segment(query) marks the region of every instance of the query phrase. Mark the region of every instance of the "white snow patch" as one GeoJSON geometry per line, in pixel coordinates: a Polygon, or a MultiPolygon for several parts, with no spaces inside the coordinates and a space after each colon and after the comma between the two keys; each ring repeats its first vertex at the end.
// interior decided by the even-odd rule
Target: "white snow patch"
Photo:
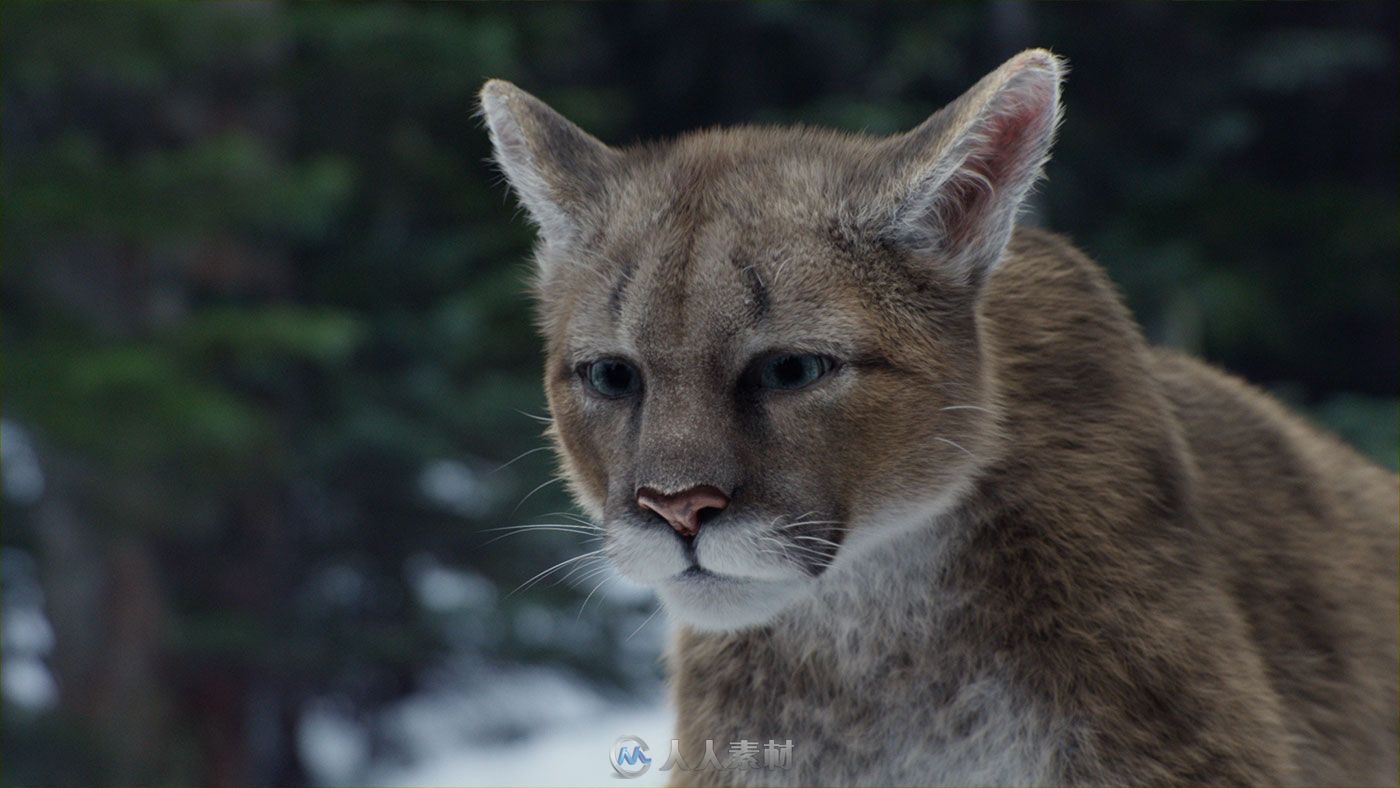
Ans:
{"type": "Polygon", "coordinates": [[[509,786],[565,786],[610,784],[613,780],[636,786],[664,785],[666,775],[653,769],[639,778],[623,780],[614,773],[609,760],[613,743],[622,735],[639,736],[648,743],[653,754],[667,752],[672,728],[671,714],[659,696],[640,699],[634,704],[609,701],[575,678],[550,670],[513,669],[476,684],[474,691],[455,694],[443,690],[406,701],[388,716],[389,731],[407,748],[405,762],[376,764],[369,769],[363,782],[374,785],[457,786],[486,785],[509,786]]]}

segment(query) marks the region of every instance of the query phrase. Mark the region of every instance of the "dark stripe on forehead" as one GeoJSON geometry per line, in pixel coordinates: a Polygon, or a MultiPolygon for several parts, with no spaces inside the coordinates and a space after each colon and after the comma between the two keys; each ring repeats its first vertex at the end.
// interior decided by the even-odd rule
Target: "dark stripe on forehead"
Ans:
{"type": "Polygon", "coordinates": [[[642,258],[641,288],[645,293],[634,296],[646,300],[634,330],[645,336],[670,336],[677,342],[688,331],[687,306],[696,266],[695,255],[700,238],[715,212],[715,184],[732,166],[730,152],[708,146],[675,148],[658,167],[659,189],[653,198],[659,203],[647,242],[649,254],[642,258]]]}
{"type": "Polygon", "coordinates": [[[623,267],[609,297],[609,309],[615,319],[621,318],[623,301],[628,286],[631,282],[636,265],[634,261],[628,261],[623,267]]]}
{"type": "Polygon", "coordinates": [[[740,274],[750,292],[748,302],[750,315],[756,323],[766,317],[770,307],[771,299],[767,289],[754,264],[742,265],[736,259],[735,264],[740,266],[740,274]]]}
{"type": "Polygon", "coordinates": [[[669,171],[669,200],[659,214],[660,226],[655,229],[662,239],[657,250],[658,261],[651,269],[647,288],[651,302],[646,327],[646,331],[657,331],[663,325],[684,326],[690,274],[698,235],[707,218],[706,188],[713,175],[713,165],[704,157],[681,157],[669,171]]]}

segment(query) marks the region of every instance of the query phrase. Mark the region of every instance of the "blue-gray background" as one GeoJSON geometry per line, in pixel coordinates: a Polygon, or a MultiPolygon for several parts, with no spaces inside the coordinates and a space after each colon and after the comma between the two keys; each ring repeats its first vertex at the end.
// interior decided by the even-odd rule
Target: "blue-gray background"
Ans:
{"type": "Polygon", "coordinates": [[[433,773],[425,762],[459,752],[518,752],[563,719],[581,727],[626,704],[659,705],[658,620],[628,639],[654,608],[646,594],[610,582],[579,612],[598,575],[509,593],[537,572],[583,549],[571,534],[487,531],[519,523],[568,523],[568,501],[551,479],[552,462],[541,447],[539,359],[523,282],[530,233],[490,167],[472,96],[485,77],[509,78],[614,144],[731,122],[803,122],[883,133],[910,127],[1021,47],[1048,46],[1071,60],[1062,138],[1035,207],[1038,221],[1067,233],[1107,267],[1153,339],[1186,348],[1272,389],[1389,467],[1397,463],[1397,29],[1395,4],[1106,5],[918,4],[143,6],[9,3],[3,9],[3,521],[3,781],[14,784],[171,782],[233,785],[490,778],[489,763],[466,755],[433,773]]]}

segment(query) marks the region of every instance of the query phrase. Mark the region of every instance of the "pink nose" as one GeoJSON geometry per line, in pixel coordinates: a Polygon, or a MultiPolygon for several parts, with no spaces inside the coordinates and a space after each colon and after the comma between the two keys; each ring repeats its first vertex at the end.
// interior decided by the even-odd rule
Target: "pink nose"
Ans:
{"type": "Polygon", "coordinates": [[[636,501],[641,508],[650,510],[661,516],[681,535],[692,537],[698,534],[700,513],[706,509],[724,510],[730,500],[720,489],[707,485],[701,485],[670,495],[664,495],[651,488],[644,487],[639,489],[636,501]]]}

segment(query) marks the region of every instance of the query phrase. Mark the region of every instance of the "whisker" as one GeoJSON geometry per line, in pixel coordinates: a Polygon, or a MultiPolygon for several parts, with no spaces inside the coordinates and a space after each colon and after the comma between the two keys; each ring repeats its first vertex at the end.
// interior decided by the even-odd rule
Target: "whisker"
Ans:
{"type": "Polygon", "coordinates": [[[536,493],[548,485],[565,480],[563,476],[556,476],[537,486],[527,493],[516,505],[512,510],[513,514],[523,503],[536,493]]]}
{"type": "Polygon", "coordinates": [[[780,549],[776,551],[763,547],[757,547],[759,552],[777,556],[785,560],[801,563],[804,557],[812,563],[824,568],[829,567],[834,560],[834,555],[829,555],[825,552],[805,545],[782,542],[771,536],[764,536],[765,543],[772,544],[780,549]],[[790,551],[795,549],[801,551],[804,555],[794,556],[790,551]]]}
{"type": "Polygon", "coordinates": [[[546,416],[541,416],[517,409],[512,409],[521,415],[541,423],[549,424],[553,424],[553,418],[546,416]]]}
{"type": "Polygon", "coordinates": [[[833,541],[810,535],[797,535],[790,538],[811,541],[830,546],[834,548],[840,548],[839,544],[833,541]]]}
{"type": "Polygon", "coordinates": [[[962,451],[965,453],[975,461],[977,460],[977,457],[970,451],[954,441],[940,437],[935,437],[935,440],[949,444],[962,451]]]}
{"type": "Polygon", "coordinates": [[[555,516],[567,518],[578,522],[578,523],[592,527],[599,527],[591,520],[570,512],[559,511],[561,512],[550,512],[540,516],[549,517],[555,517],[555,516]]]}
{"type": "Polygon", "coordinates": [[[599,563],[593,565],[586,571],[573,581],[573,585],[576,587],[586,582],[601,573],[605,572],[612,567],[604,560],[599,563]]]}
{"type": "Polygon", "coordinates": [[[596,592],[602,587],[609,582],[617,579],[617,575],[606,572],[607,567],[605,567],[603,579],[593,586],[582,602],[576,617],[576,621],[580,620],[587,605],[596,592]]]}
{"type": "Polygon", "coordinates": [[[586,529],[576,526],[561,524],[532,524],[521,526],[514,526],[503,528],[486,529],[483,533],[501,531],[507,531],[485,542],[480,546],[484,547],[512,536],[516,536],[525,533],[537,531],[565,533],[593,536],[599,532],[594,530],[586,529]]]}
{"type": "Polygon", "coordinates": [[[632,637],[639,633],[661,610],[661,606],[659,604],[658,607],[630,634],[624,639],[624,643],[630,641],[632,637]]]}
{"type": "Polygon", "coordinates": [[[590,533],[601,532],[600,528],[571,523],[538,523],[534,524],[526,524],[484,529],[480,532],[484,533],[533,529],[556,530],[577,530],[590,533]]]}
{"type": "Polygon", "coordinates": [[[838,519],[804,519],[804,521],[792,522],[787,525],[779,526],[773,531],[779,533],[784,533],[795,528],[805,528],[805,526],[827,526],[821,530],[827,530],[834,533],[850,533],[851,529],[838,519]]]}
{"type": "MultiPolygon", "coordinates": [[[[801,521],[777,527],[776,531],[785,531],[802,526],[811,526],[826,525],[843,526],[842,521],[828,520],[812,520],[810,521],[801,521]]],[[[827,530],[838,532],[848,532],[853,529],[846,527],[835,527],[827,530]]]]}
{"type": "Polygon", "coordinates": [[[785,551],[766,548],[756,548],[756,552],[763,555],[771,555],[779,558],[785,561],[790,561],[794,559],[790,554],[785,551]]]}
{"type": "Polygon", "coordinates": [[[590,558],[600,557],[603,551],[599,549],[570,558],[560,562],[537,574],[517,587],[508,594],[505,598],[509,598],[515,594],[530,587],[549,574],[567,565],[590,558]]]}
{"type": "Polygon", "coordinates": [[[591,573],[598,570],[606,567],[606,559],[601,557],[594,557],[600,564],[595,564],[581,563],[574,566],[569,571],[549,585],[547,588],[552,588],[569,581],[581,570],[587,570],[578,578],[569,583],[571,587],[576,587],[580,582],[585,582],[587,577],[592,577],[591,573]]]}
{"type": "Polygon", "coordinates": [[[992,413],[992,411],[984,407],[973,405],[956,405],[939,408],[942,411],[967,410],[975,410],[988,413],[992,413]]]}
{"type": "Polygon", "coordinates": [[[526,457],[539,452],[551,450],[553,446],[542,446],[525,451],[505,463],[492,470],[490,473],[495,473],[500,471],[526,457]]]}
{"type": "Polygon", "coordinates": [[[783,544],[784,550],[796,550],[825,559],[828,557],[828,552],[812,546],[794,543],[783,544]]]}

